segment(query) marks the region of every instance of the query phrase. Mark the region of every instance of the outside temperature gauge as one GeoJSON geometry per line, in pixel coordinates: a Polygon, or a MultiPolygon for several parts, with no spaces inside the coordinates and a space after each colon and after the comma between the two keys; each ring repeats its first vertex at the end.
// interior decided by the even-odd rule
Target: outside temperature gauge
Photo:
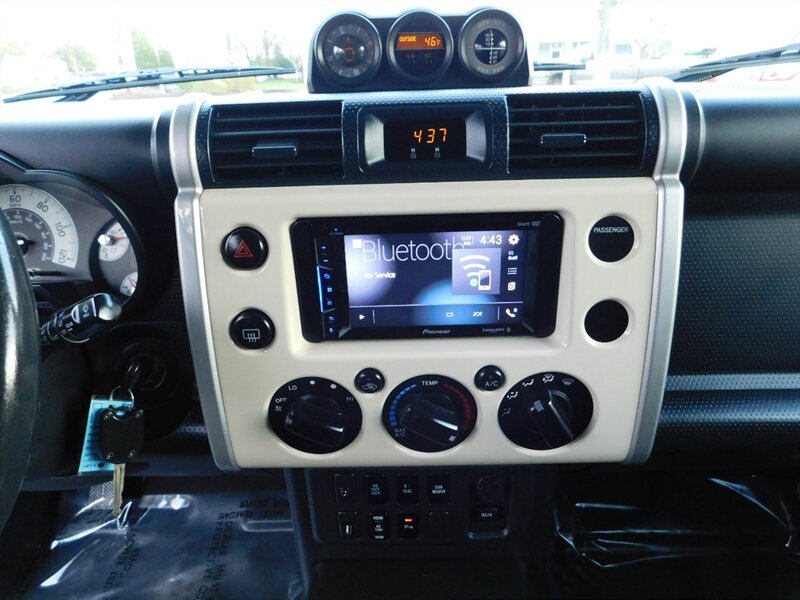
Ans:
{"type": "Polygon", "coordinates": [[[402,15],[393,25],[389,32],[388,41],[388,54],[390,62],[395,70],[406,79],[420,82],[434,79],[443,73],[449,66],[453,53],[453,41],[450,29],[446,22],[436,14],[425,11],[414,11],[402,15]]]}

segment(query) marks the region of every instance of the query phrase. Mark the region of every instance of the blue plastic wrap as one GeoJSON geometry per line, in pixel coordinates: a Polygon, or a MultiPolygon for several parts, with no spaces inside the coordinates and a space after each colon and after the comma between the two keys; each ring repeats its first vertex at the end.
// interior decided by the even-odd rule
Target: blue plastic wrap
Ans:
{"type": "Polygon", "coordinates": [[[289,587],[297,572],[297,561],[286,493],[277,492],[147,495],[126,503],[119,519],[112,519],[110,508],[110,488],[108,484],[75,493],[60,510],[65,517],[42,565],[38,567],[25,599],[94,599],[161,598],[207,600],[229,598],[286,598],[289,587]]]}

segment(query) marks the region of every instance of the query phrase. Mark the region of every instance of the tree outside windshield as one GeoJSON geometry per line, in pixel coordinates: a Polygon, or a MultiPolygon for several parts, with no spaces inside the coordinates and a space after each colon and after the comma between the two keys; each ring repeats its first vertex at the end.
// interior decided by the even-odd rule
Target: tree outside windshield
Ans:
{"type": "MultiPolygon", "coordinates": [[[[518,18],[526,35],[529,59],[534,62],[533,85],[624,83],[675,72],[690,65],[722,57],[800,42],[800,3],[796,0],[723,1],[719,0],[620,0],[498,1],[469,5],[460,0],[421,2],[346,0],[244,1],[128,0],[0,0],[0,96],[82,81],[106,74],[162,67],[293,66],[294,76],[225,80],[114,92],[122,97],[202,91],[217,93],[301,91],[313,31],[332,13],[355,10],[370,16],[394,16],[421,6],[442,14],[461,14],[489,4],[508,11],[518,18]],[[552,61],[565,62],[581,67],[563,72],[537,71],[534,65],[552,61]]],[[[794,64],[745,71],[744,82],[782,85],[800,91],[800,69],[794,64]]]]}

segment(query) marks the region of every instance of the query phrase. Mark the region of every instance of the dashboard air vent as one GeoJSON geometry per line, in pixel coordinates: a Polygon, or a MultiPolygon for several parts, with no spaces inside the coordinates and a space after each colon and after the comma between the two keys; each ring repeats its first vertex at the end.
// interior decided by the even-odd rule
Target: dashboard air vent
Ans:
{"type": "Polygon", "coordinates": [[[648,167],[652,173],[650,142],[653,138],[648,137],[643,99],[640,92],[595,92],[524,94],[508,96],[510,134],[509,167],[510,172],[523,171],[551,172],[562,176],[570,172],[584,176],[616,176],[645,174],[648,167]]]}
{"type": "Polygon", "coordinates": [[[214,183],[225,185],[258,184],[289,184],[297,182],[338,180],[343,177],[341,102],[297,102],[213,106],[208,118],[208,154],[210,171],[214,183]]]}

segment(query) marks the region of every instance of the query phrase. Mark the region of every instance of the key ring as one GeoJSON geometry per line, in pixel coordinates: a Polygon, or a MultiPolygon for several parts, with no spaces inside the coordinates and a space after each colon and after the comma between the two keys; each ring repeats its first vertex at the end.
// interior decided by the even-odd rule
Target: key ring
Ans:
{"type": "Polygon", "coordinates": [[[115,392],[122,391],[126,392],[128,397],[125,400],[129,400],[130,402],[134,402],[134,396],[130,389],[124,388],[121,386],[117,386],[113,389],[109,395],[109,399],[111,402],[123,400],[122,398],[115,398],[115,392]]]}

